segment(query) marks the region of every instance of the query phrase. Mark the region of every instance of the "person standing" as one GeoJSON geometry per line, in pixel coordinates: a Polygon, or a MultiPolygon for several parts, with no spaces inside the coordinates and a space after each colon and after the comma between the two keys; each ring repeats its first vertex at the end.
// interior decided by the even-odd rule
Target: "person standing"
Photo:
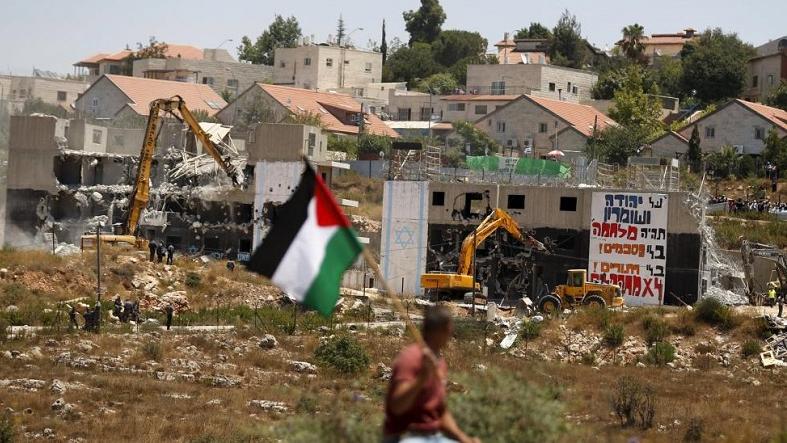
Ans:
{"type": "Polygon", "coordinates": [[[781,318],[783,314],[783,307],[785,296],[784,290],[780,290],[777,296],[778,312],[778,317],[781,318]]]}
{"type": "Polygon", "coordinates": [[[768,297],[768,306],[774,306],[776,301],[776,290],[774,285],[773,284],[769,284],[768,297]]]}
{"type": "Polygon", "coordinates": [[[166,329],[169,331],[171,327],[173,318],[174,310],[174,309],[171,303],[170,303],[166,306],[165,310],[166,316],[166,329]]]}
{"type": "Polygon", "coordinates": [[[155,261],[155,257],[158,250],[158,245],[156,241],[152,239],[149,243],[149,248],[150,254],[149,259],[150,263],[155,261]]]}
{"type": "Polygon", "coordinates": [[[79,329],[79,326],[77,320],[77,313],[75,305],[71,305],[70,308],[69,313],[70,329],[79,329]]]}
{"type": "Polygon", "coordinates": [[[444,306],[429,306],[425,312],[422,328],[423,338],[426,345],[412,344],[401,351],[393,364],[392,375],[385,401],[385,416],[383,434],[383,443],[446,443],[456,441],[463,443],[479,443],[478,439],[467,436],[459,427],[446,406],[447,365],[441,354],[452,334],[452,322],[450,312],[444,306]]]}
{"type": "Polygon", "coordinates": [[[174,259],[174,249],[175,251],[174,245],[170,244],[167,248],[167,259],[166,264],[169,265],[173,265],[174,259]]]}
{"type": "Polygon", "coordinates": [[[157,258],[157,263],[161,263],[163,262],[163,258],[165,254],[166,250],[166,248],[163,242],[162,243],[158,245],[158,248],[156,252],[157,258]]]}

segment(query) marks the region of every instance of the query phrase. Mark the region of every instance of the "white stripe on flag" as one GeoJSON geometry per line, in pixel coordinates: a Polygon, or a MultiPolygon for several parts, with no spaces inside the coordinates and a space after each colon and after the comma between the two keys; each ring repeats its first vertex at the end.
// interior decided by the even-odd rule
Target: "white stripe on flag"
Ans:
{"type": "Polygon", "coordinates": [[[299,301],[303,301],[314,280],[318,274],[325,258],[327,245],[330,239],[336,232],[338,228],[334,226],[330,227],[319,227],[317,222],[316,205],[317,200],[313,197],[309,203],[306,220],[283,257],[272,278],[272,282],[283,289],[287,294],[299,301]]]}

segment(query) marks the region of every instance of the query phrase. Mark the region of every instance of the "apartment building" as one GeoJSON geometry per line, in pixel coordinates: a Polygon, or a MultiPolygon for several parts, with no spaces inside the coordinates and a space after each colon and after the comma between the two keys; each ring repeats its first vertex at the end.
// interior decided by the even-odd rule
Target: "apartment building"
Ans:
{"type": "Polygon", "coordinates": [[[65,110],[71,112],[77,97],[87,89],[88,85],[85,81],[71,80],[37,75],[24,76],[0,75],[0,102],[6,105],[11,112],[21,111],[26,101],[33,99],[40,99],[45,103],[61,107],[65,110]]]}
{"type": "Polygon", "coordinates": [[[382,76],[382,57],[381,53],[325,44],[319,45],[310,44],[292,48],[276,48],[274,56],[273,83],[277,85],[293,86],[299,88],[325,91],[346,88],[364,88],[371,83],[381,82],[382,76]]]}
{"type": "Polygon", "coordinates": [[[747,101],[762,102],[784,81],[787,82],[787,36],[785,36],[771,41],[756,48],[756,56],[748,61],[747,67],[748,71],[748,75],[746,81],[746,87],[743,94],[747,101]]]}
{"type": "Polygon", "coordinates": [[[587,71],[544,64],[487,64],[483,65],[467,65],[467,90],[469,94],[490,95],[515,95],[526,94],[576,103],[592,98],[591,91],[598,79],[597,74],[587,71]]]}

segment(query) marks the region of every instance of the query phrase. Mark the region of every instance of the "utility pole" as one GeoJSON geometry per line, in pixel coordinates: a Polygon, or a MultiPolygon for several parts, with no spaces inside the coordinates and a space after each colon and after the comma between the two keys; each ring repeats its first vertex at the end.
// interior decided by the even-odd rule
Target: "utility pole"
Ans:
{"type": "Polygon", "coordinates": [[[100,249],[100,223],[96,227],[96,266],[97,284],[96,288],[97,296],[97,302],[100,302],[101,298],[101,267],[100,256],[101,258],[100,249]]]}
{"type": "Polygon", "coordinates": [[[55,235],[55,226],[53,222],[52,231],[52,254],[55,255],[56,246],[55,235]]]}
{"type": "Polygon", "coordinates": [[[472,269],[472,286],[471,295],[472,293],[471,301],[472,305],[471,312],[474,319],[476,312],[475,305],[475,300],[476,292],[475,294],[476,276],[477,271],[476,268],[476,260],[477,244],[476,240],[477,226],[473,232],[473,246],[472,269]]]}

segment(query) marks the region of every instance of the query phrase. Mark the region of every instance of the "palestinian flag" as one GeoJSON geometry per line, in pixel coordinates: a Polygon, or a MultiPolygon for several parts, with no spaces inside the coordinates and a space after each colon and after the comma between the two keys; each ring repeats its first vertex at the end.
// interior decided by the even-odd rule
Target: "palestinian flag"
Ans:
{"type": "Polygon", "coordinates": [[[342,274],[354,262],[363,249],[348,220],[321,178],[317,176],[310,165],[306,164],[300,183],[289,200],[277,208],[275,220],[271,229],[261,244],[254,252],[247,266],[249,270],[262,274],[296,300],[326,316],[331,314],[339,296],[339,290],[342,274]]]}

